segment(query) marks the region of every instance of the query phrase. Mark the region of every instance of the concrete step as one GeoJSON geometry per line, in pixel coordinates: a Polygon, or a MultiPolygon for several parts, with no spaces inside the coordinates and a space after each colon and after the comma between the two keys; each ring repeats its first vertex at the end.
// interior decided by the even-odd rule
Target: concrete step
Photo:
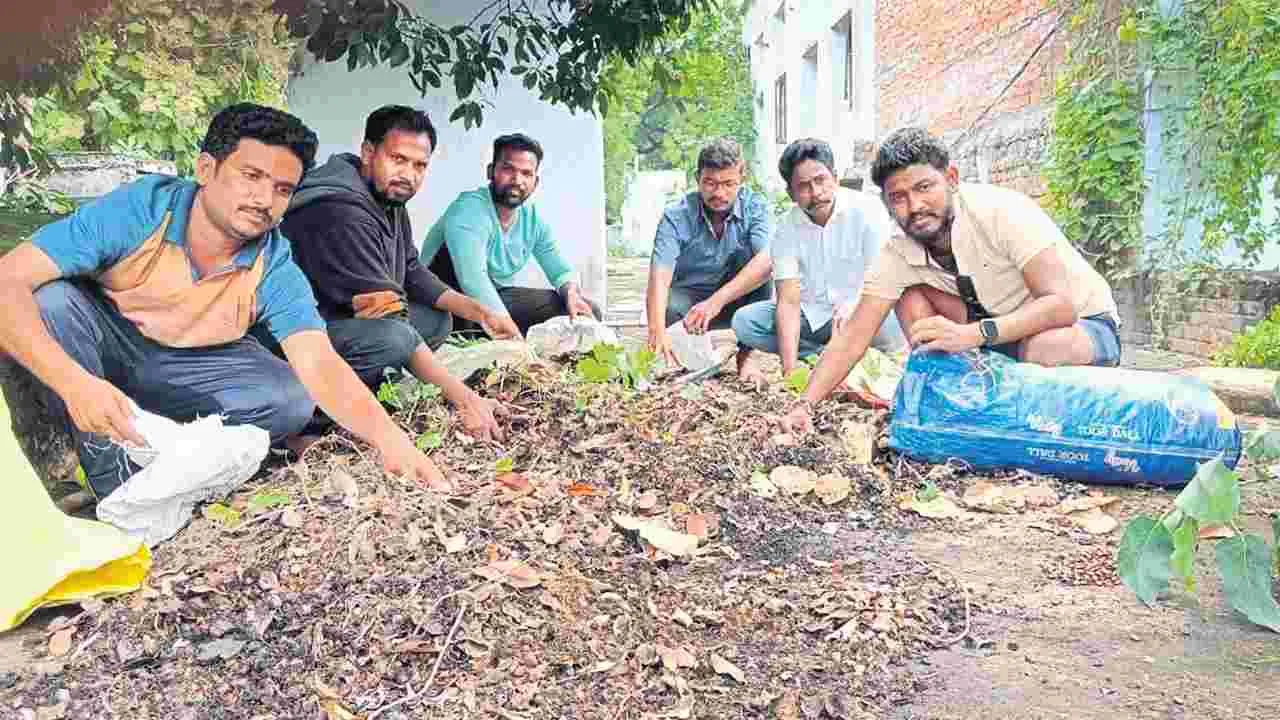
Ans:
{"type": "Polygon", "coordinates": [[[1205,382],[1232,411],[1240,415],[1280,418],[1280,410],[1274,399],[1274,389],[1280,377],[1280,372],[1254,369],[1211,367],[1194,367],[1175,372],[1195,377],[1205,382]]]}

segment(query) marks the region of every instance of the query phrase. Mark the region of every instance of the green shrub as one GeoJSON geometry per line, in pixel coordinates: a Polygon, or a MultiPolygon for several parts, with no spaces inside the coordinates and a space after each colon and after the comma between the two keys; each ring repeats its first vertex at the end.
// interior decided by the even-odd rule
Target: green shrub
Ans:
{"type": "Polygon", "coordinates": [[[1230,345],[1218,351],[1213,357],[1215,364],[1230,367],[1258,368],[1280,370],[1280,306],[1276,306],[1265,320],[1235,337],[1230,345]]]}

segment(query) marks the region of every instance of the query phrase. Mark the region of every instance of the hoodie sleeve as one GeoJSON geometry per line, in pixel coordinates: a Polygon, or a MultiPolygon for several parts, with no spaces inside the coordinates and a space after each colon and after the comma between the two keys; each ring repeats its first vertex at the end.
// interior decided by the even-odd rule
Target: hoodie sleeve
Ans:
{"type": "Polygon", "coordinates": [[[408,299],[413,302],[433,307],[442,295],[450,289],[443,281],[426,267],[421,264],[418,252],[410,242],[408,250],[405,279],[405,289],[408,299]]]}
{"type": "Polygon", "coordinates": [[[298,211],[288,218],[282,228],[293,246],[296,261],[308,278],[322,307],[329,306],[354,314],[353,300],[355,296],[384,291],[391,291],[403,297],[406,291],[395,282],[391,269],[395,260],[393,249],[387,245],[386,233],[372,219],[366,220],[351,213],[327,212],[325,207],[333,204],[321,203],[298,211]]]}

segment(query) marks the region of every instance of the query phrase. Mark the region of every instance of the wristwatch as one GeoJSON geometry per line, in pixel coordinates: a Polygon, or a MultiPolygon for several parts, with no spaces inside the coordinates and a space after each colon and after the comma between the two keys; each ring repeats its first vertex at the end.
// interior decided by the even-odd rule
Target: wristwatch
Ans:
{"type": "Polygon", "coordinates": [[[999,336],[999,331],[995,320],[990,318],[986,318],[979,321],[979,328],[983,339],[984,345],[994,345],[999,336]]]}

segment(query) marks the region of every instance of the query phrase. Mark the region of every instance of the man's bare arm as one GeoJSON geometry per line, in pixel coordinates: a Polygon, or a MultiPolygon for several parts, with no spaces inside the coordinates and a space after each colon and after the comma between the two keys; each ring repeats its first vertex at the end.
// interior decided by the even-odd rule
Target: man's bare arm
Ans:
{"type": "Polygon", "coordinates": [[[519,338],[520,332],[508,313],[500,313],[490,309],[471,297],[450,289],[441,295],[435,302],[436,308],[479,324],[495,339],[519,338]]]}
{"type": "Polygon", "coordinates": [[[0,326],[0,349],[11,356],[63,399],[73,423],[83,431],[103,434],[140,445],[146,444],[133,426],[131,405],[127,397],[108,382],[91,374],[66,352],[46,329],[34,296],[36,290],[45,284],[61,277],[61,272],[51,258],[30,242],[24,242],[0,259],[0,306],[5,308],[0,326]]]}
{"type": "Polygon", "coordinates": [[[827,346],[821,357],[818,365],[810,380],[804,399],[814,404],[826,398],[862,358],[880,327],[895,305],[895,301],[864,295],[860,299],[849,321],[845,323],[827,346]]]}
{"type": "Polygon", "coordinates": [[[1070,298],[1070,280],[1063,262],[1054,247],[1048,247],[1035,255],[1023,268],[1023,276],[1034,300],[1013,312],[996,319],[999,335],[999,342],[1013,342],[1051,329],[1071,326],[1079,319],[1070,298]]]}
{"type": "Polygon", "coordinates": [[[796,367],[798,360],[799,338],[801,323],[801,288],[799,279],[787,279],[776,282],[777,297],[775,323],[783,374],[789,373],[796,367]]]}
{"type": "Polygon", "coordinates": [[[713,294],[710,299],[719,307],[723,308],[758,288],[769,279],[772,268],[772,261],[770,253],[765,250],[757,253],[732,279],[713,294]]]}

